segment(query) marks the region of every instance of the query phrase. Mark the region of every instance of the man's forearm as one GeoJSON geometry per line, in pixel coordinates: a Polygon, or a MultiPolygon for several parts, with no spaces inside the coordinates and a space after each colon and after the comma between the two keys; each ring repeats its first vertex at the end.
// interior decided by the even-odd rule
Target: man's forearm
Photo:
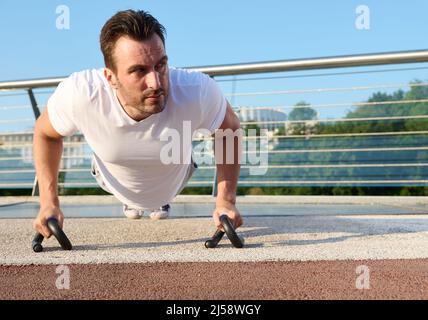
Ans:
{"type": "MultiPolygon", "coordinates": [[[[222,145],[223,143],[222,150],[223,150],[222,154],[215,153],[216,158],[218,191],[217,199],[217,203],[224,201],[229,202],[235,204],[236,200],[237,185],[239,177],[240,171],[240,150],[241,138],[233,138],[233,148],[227,143],[225,138],[222,138],[222,145]],[[228,161],[227,157],[231,158],[233,152],[233,161],[228,161]]],[[[217,139],[216,144],[220,143],[217,139]]]]}
{"type": "Polygon", "coordinates": [[[44,135],[36,130],[34,137],[33,151],[40,196],[40,206],[59,206],[58,193],[58,173],[63,147],[62,139],[52,139],[44,135]]]}
{"type": "Polygon", "coordinates": [[[226,201],[235,204],[236,200],[237,183],[239,176],[240,168],[239,164],[221,164],[217,165],[217,169],[218,189],[217,202],[226,201]]]}

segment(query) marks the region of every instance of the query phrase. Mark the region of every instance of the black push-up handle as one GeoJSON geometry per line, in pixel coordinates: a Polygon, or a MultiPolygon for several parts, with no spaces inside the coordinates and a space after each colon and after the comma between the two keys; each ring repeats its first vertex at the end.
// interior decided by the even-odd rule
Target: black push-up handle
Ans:
{"type": "Polygon", "coordinates": [[[239,237],[236,232],[232,225],[230,220],[227,215],[223,215],[219,217],[222,224],[226,234],[229,239],[234,247],[238,248],[242,248],[243,246],[243,238],[239,237]]]}
{"type": "MultiPolygon", "coordinates": [[[[48,218],[46,222],[47,226],[55,237],[59,243],[63,250],[70,250],[72,249],[72,245],[68,238],[64,232],[60,227],[58,223],[58,220],[52,217],[48,218]]],[[[32,248],[34,252],[39,252],[43,251],[42,240],[43,242],[44,237],[43,235],[37,232],[32,242],[32,248]]]]}
{"type": "Polygon", "coordinates": [[[232,225],[230,220],[227,215],[224,214],[220,216],[220,221],[225,231],[223,232],[222,230],[218,229],[213,236],[213,237],[205,242],[205,247],[208,248],[215,248],[226,232],[227,236],[231,242],[234,247],[238,248],[242,248],[244,244],[244,240],[242,237],[238,236],[235,230],[232,225]]]}
{"type": "Polygon", "coordinates": [[[215,233],[211,239],[210,239],[205,242],[205,247],[208,248],[215,248],[224,235],[224,233],[222,230],[218,229],[217,229],[215,233]]]}

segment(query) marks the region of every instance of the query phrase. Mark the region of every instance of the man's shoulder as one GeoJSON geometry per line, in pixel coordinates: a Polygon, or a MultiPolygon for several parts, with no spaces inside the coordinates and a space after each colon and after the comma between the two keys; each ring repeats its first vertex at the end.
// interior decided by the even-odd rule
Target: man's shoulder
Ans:
{"type": "Polygon", "coordinates": [[[103,90],[108,84],[103,74],[103,69],[87,69],[79,71],[73,73],[63,81],[66,89],[70,90],[76,95],[83,97],[93,97],[98,94],[108,91],[109,90],[103,90]]]}
{"type": "Polygon", "coordinates": [[[170,81],[172,85],[181,86],[200,86],[210,77],[203,73],[189,69],[178,68],[170,67],[169,69],[170,77],[170,81]]]}
{"type": "Polygon", "coordinates": [[[103,73],[103,69],[87,69],[79,71],[73,73],[68,77],[69,81],[73,82],[77,85],[91,85],[89,86],[98,85],[105,85],[105,81],[103,73]]]}

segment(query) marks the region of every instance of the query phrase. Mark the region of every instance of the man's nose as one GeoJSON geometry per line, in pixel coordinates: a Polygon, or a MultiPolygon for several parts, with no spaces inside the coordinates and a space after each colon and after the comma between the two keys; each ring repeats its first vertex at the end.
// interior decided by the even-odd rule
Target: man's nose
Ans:
{"type": "Polygon", "coordinates": [[[148,88],[151,88],[155,90],[159,89],[161,87],[160,78],[158,72],[154,71],[152,71],[146,75],[146,84],[148,88]]]}

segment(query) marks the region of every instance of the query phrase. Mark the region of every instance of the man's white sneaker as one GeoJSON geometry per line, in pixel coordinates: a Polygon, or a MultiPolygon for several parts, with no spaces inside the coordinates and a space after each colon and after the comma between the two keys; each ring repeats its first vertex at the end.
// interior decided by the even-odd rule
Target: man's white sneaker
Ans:
{"type": "Polygon", "coordinates": [[[123,206],[123,212],[126,217],[130,219],[140,219],[143,215],[144,211],[143,210],[129,207],[125,204],[123,206]]]}
{"type": "Polygon", "coordinates": [[[170,206],[171,205],[167,204],[158,209],[151,211],[150,216],[151,219],[154,220],[165,219],[169,217],[170,210],[170,206]]]}

